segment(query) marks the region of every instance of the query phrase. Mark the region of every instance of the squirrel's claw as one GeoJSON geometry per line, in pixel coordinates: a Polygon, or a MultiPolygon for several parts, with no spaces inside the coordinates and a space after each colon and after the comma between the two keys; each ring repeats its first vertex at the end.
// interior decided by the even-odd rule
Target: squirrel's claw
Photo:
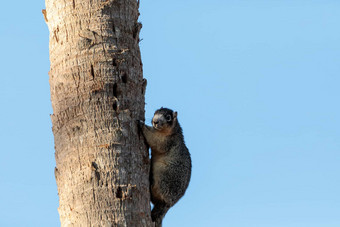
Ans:
{"type": "Polygon", "coordinates": [[[136,120],[138,129],[140,130],[144,124],[144,121],[140,120],[136,120]]]}

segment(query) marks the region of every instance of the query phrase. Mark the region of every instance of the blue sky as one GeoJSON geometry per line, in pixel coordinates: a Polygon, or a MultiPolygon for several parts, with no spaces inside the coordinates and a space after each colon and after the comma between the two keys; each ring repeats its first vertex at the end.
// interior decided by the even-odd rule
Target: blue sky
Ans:
{"type": "MultiPolygon", "coordinates": [[[[260,0],[163,1],[159,0],[141,1],[142,42],[140,43],[145,76],[148,80],[146,96],[146,119],[150,120],[155,109],[164,106],[177,110],[193,160],[193,173],[191,183],[185,196],[169,212],[164,221],[164,226],[183,226],[274,227],[340,227],[340,106],[340,2],[333,0],[286,1],[260,0]]],[[[2,46],[0,57],[1,72],[0,79],[0,139],[1,143],[0,164],[0,226],[59,226],[57,191],[53,172],[55,164],[53,138],[50,119],[51,109],[48,79],[49,62],[48,53],[48,30],[41,13],[44,1],[4,1],[0,18],[0,39],[2,46]]]]}

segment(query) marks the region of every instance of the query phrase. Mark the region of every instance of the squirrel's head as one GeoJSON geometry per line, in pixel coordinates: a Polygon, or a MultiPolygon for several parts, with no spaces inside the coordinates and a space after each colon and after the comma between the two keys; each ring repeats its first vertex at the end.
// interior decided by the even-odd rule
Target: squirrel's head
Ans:
{"type": "Polygon", "coordinates": [[[166,133],[170,133],[176,124],[177,122],[177,112],[174,111],[170,109],[161,107],[163,108],[161,108],[155,111],[153,118],[151,123],[156,130],[166,133]]]}

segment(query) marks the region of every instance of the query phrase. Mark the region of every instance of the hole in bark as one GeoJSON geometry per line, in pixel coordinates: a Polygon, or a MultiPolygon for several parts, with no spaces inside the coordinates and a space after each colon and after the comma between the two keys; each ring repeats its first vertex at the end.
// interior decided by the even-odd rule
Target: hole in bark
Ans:
{"type": "Polygon", "coordinates": [[[80,127],[78,126],[76,126],[72,128],[73,132],[76,132],[80,130],[80,127]]]}
{"type": "Polygon", "coordinates": [[[115,34],[116,30],[114,23],[112,21],[112,29],[115,34]]]}
{"type": "Polygon", "coordinates": [[[94,76],[94,69],[92,63],[91,65],[91,75],[94,81],[95,74],[94,76]]]}
{"type": "Polygon", "coordinates": [[[96,170],[98,169],[98,165],[94,162],[91,163],[93,168],[96,170]]]}
{"type": "Polygon", "coordinates": [[[104,86],[104,90],[106,94],[107,95],[111,97],[114,96],[116,98],[120,95],[120,91],[118,90],[117,85],[116,83],[106,83],[104,86]]]}
{"type": "Polygon", "coordinates": [[[118,96],[117,92],[118,94],[117,89],[117,84],[115,84],[117,83],[113,84],[113,94],[116,98],[118,96]]]}
{"type": "Polygon", "coordinates": [[[117,65],[117,60],[115,59],[114,58],[112,64],[115,68],[117,65]]]}
{"type": "Polygon", "coordinates": [[[123,83],[127,83],[128,78],[127,73],[124,73],[121,78],[123,83]]]}
{"type": "Polygon", "coordinates": [[[95,171],[95,176],[99,184],[100,177],[100,173],[97,171],[95,171]]]}
{"type": "Polygon", "coordinates": [[[92,165],[92,169],[94,170],[95,177],[99,185],[100,175],[100,174],[98,170],[98,165],[94,162],[92,162],[91,165],[92,165]]]}
{"type": "Polygon", "coordinates": [[[122,189],[120,186],[117,188],[116,197],[117,198],[121,199],[122,197],[122,189]]]}
{"type": "Polygon", "coordinates": [[[113,107],[114,111],[117,111],[118,107],[117,102],[118,101],[114,100],[113,107]]]}

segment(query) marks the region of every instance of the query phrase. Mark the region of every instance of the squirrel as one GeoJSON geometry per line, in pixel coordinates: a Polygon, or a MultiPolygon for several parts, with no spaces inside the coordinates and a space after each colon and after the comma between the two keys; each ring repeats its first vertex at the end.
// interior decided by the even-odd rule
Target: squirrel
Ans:
{"type": "Polygon", "coordinates": [[[147,143],[151,149],[151,159],[150,182],[151,201],[154,205],[151,214],[152,221],[155,223],[155,227],[161,227],[163,218],[167,212],[184,194],[189,184],[191,173],[191,159],[189,151],[185,144],[182,129],[177,119],[177,112],[163,107],[155,111],[153,118],[151,122],[153,127],[145,125],[142,121],[138,121],[138,125],[147,143]]]}

